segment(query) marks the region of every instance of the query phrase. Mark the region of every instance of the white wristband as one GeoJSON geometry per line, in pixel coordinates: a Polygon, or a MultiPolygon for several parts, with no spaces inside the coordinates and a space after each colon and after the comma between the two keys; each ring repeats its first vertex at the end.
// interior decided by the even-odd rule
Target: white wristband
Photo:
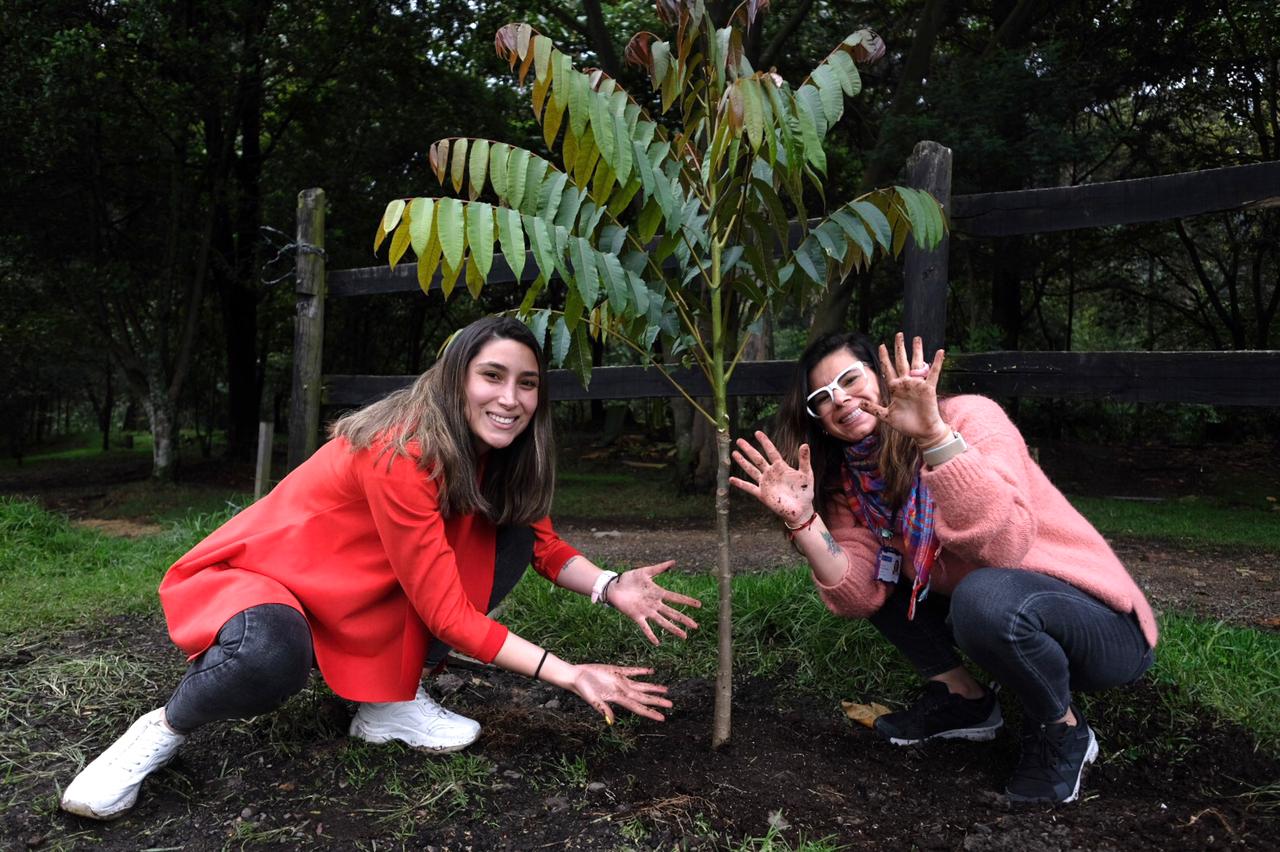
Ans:
{"type": "Polygon", "coordinates": [[[615,572],[606,570],[601,572],[595,580],[591,594],[591,600],[593,604],[602,603],[602,595],[607,584],[619,575],[615,572]]]}
{"type": "Polygon", "coordinates": [[[925,464],[932,468],[940,465],[966,451],[968,447],[961,435],[953,430],[951,439],[935,447],[922,451],[922,458],[925,464]]]}

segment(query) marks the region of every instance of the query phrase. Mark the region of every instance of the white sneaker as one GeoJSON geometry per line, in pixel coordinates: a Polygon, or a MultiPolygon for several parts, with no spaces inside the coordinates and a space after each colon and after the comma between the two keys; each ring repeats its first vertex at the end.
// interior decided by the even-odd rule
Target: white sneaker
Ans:
{"type": "Polygon", "coordinates": [[[478,722],[445,709],[430,698],[423,687],[419,686],[416,698],[410,701],[360,704],[349,728],[350,736],[374,743],[383,743],[393,740],[404,742],[413,747],[444,753],[459,751],[478,739],[481,728],[478,722]]]}
{"type": "Polygon", "coordinates": [[[86,817],[103,820],[116,819],[135,804],[143,780],[150,774],[172,760],[186,736],[173,732],[164,721],[164,708],[159,708],[137,719],[124,734],[79,773],[63,793],[61,804],[63,810],[86,817]]]}

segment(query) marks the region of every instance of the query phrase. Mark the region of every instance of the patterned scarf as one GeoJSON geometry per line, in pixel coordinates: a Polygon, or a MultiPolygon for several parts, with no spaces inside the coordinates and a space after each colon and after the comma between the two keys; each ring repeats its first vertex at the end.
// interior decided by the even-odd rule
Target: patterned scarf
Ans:
{"type": "Polygon", "coordinates": [[[935,504],[918,471],[902,511],[892,510],[883,497],[886,485],[878,469],[879,437],[873,433],[857,443],[846,447],[841,471],[844,492],[852,510],[862,517],[868,528],[884,541],[885,531],[901,533],[916,572],[907,617],[913,620],[917,601],[925,599],[929,590],[931,569],[942,547],[935,535],[934,520],[935,504]]]}

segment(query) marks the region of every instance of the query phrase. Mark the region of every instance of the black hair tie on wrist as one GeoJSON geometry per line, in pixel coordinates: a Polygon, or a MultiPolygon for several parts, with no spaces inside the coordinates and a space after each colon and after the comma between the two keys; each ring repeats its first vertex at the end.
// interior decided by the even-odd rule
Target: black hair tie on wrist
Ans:
{"type": "Polygon", "coordinates": [[[535,680],[539,679],[540,672],[549,654],[549,650],[544,650],[543,654],[533,674],[535,680]]]}

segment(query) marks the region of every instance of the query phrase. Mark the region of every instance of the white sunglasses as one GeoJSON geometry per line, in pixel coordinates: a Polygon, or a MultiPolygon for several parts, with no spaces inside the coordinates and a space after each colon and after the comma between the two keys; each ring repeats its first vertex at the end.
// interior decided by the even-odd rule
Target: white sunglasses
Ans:
{"type": "Polygon", "coordinates": [[[810,393],[806,398],[806,411],[811,417],[818,418],[822,416],[820,412],[834,401],[834,394],[837,388],[841,390],[847,395],[852,395],[853,390],[859,381],[865,374],[864,366],[861,361],[855,360],[848,366],[830,383],[810,393]]]}

